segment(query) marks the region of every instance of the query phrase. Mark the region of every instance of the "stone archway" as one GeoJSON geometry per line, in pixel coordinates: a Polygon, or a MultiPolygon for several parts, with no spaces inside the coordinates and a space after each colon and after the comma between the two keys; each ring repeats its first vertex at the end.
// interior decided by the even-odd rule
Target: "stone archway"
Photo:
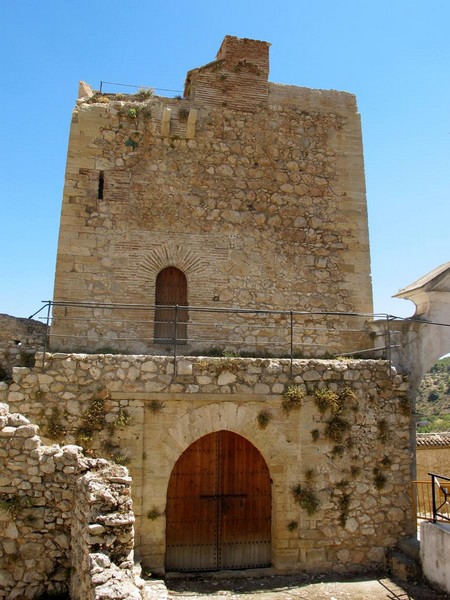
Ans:
{"type": "Polygon", "coordinates": [[[242,436],[227,430],[220,430],[201,437],[184,451],[173,468],[168,485],[166,517],[166,571],[203,571],[265,567],[271,565],[271,480],[266,462],[258,450],[242,436]]]}

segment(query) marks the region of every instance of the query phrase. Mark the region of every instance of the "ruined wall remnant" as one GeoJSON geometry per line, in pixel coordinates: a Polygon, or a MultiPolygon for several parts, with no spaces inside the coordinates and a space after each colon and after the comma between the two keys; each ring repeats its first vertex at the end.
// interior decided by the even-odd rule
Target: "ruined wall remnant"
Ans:
{"type": "Polygon", "coordinates": [[[103,459],[93,459],[84,456],[81,448],[73,445],[63,446],[44,446],[38,434],[38,427],[19,413],[11,413],[7,405],[0,403],[0,596],[7,600],[15,598],[35,598],[44,593],[63,593],[71,587],[72,599],[94,600],[113,596],[119,600],[144,598],[145,583],[139,578],[139,571],[134,568],[133,554],[134,538],[132,504],[130,490],[131,480],[125,467],[114,465],[103,459]]]}
{"type": "MultiPolygon", "coordinates": [[[[142,91],[134,96],[83,94],[73,112],[62,211],[54,296],[55,301],[85,304],[55,307],[51,343],[54,351],[122,351],[160,353],[165,345],[155,344],[154,311],[115,309],[116,304],[155,305],[157,275],[167,267],[174,267],[185,274],[189,306],[372,313],[367,217],[360,120],[354,95],[343,92],[318,90],[268,83],[269,43],[226,36],[216,60],[188,73],[185,99],[158,97],[142,91]]],[[[243,316],[230,315],[226,328],[217,328],[218,315],[188,313],[187,347],[197,350],[230,342],[251,344],[260,352],[279,352],[276,330],[285,326],[275,318],[262,326],[256,317],[246,316],[255,326],[248,334],[243,316]]],[[[365,318],[350,320],[340,316],[317,316],[308,318],[295,332],[294,341],[304,356],[320,356],[371,348],[371,341],[364,329],[365,318]]]]}

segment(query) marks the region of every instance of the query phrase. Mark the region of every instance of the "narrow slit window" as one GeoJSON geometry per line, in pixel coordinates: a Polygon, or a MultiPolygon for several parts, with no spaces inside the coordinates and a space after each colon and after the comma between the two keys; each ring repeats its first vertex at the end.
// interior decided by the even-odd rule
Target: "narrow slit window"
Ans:
{"type": "Polygon", "coordinates": [[[104,186],[104,171],[100,171],[98,181],[98,198],[99,200],[103,200],[104,186]]]}

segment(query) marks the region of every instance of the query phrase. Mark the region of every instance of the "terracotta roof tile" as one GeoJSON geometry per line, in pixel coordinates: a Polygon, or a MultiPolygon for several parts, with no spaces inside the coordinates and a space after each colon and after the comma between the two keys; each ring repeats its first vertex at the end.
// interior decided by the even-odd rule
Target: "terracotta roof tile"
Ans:
{"type": "Polygon", "coordinates": [[[450,432],[443,432],[441,433],[417,433],[416,439],[417,447],[445,447],[450,446],[450,432]]]}

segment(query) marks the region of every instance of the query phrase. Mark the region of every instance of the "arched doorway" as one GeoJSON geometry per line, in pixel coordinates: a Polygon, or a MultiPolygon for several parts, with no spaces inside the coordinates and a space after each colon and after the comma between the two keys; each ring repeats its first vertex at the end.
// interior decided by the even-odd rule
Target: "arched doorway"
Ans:
{"type": "Polygon", "coordinates": [[[195,442],[180,456],[173,469],[169,482],[167,498],[166,557],[166,571],[199,571],[264,567],[271,566],[271,482],[268,468],[260,452],[242,436],[223,430],[206,435],[195,442]]]}
{"type": "Polygon", "coordinates": [[[156,305],[155,313],[154,338],[155,343],[168,344],[173,344],[176,337],[177,344],[187,344],[187,326],[188,314],[186,309],[166,308],[169,306],[188,306],[187,289],[187,282],[186,277],[183,272],[175,267],[169,266],[158,273],[156,280],[155,305],[156,305]]]}

